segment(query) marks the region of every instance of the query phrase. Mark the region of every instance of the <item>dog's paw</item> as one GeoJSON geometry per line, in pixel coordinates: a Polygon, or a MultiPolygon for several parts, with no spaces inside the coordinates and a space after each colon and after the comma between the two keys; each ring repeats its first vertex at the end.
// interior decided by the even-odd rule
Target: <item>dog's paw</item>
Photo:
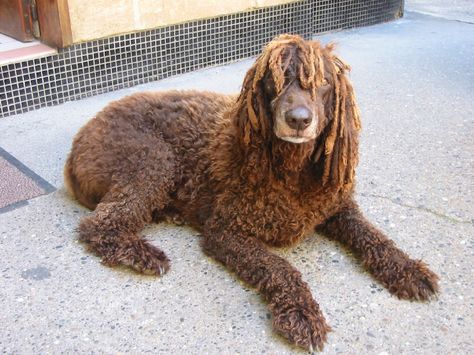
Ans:
{"type": "Polygon", "coordinates": [[[295,305],[285,309],[277,310],[274,315],[273,322],[273,326],[275,331],[280,334],[292,343],[312,352],[317,350],[321,351],[327,338],[327,333],[332,330],[327,324],[324,317],[319,309],[318,305],[312,300],[310,305],[301,306],[295,305]]]}
{"type": "Polygon", "coordinates": [[[406,299],[424,301],[429,300],[436,297],[439,287],[438,283],[439,277],[433,272],[432,272],[424,262],[420,260],[409,260],[405,266],[399,271],[394,279],[388,285],[388,290],[393,294],[402,299],[406,299]]]}
{"type": "Polygon", "coordinates": [[[114,251],[112,255],[105,255],[101,262],[110,266],[121,264],[130,267],[136,271],[143,274],[160,276],[167,272],[170,267],[170,263],[165,253],[145,240],[138,238],[132,240],[128,240],[120,245],[118,249],[114,251]]]}

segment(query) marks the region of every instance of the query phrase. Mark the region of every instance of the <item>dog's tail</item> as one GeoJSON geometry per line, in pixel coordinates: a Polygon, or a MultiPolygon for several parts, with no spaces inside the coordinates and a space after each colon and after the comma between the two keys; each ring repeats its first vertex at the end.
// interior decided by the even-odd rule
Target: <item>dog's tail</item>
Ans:
{"type": "Polygon", "coordinates": [[[75,198],[82,204],[93,211],[97,205],[97,201],[94,201],[84,194],[81,188],[78,180],[73,170],[72,154],[70,154],[65,165],[64,170],[64,179],[65,185],[69,193],[75,198]]]}

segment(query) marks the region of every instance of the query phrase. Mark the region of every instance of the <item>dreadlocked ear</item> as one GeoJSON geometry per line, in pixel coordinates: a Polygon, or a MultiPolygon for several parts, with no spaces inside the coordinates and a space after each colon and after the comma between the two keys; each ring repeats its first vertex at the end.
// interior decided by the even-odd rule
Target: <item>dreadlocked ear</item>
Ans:
{"type": "Polygon", "coordinates": [[[330,80],[334,91],[326,97],[329,101],[330,109],[326,110],[328,115],[328,124],[325,129],[324,140],[323,144],[324,154],[323,184],[335,186],[344,189],[350,188],[354,179],[355,170],[358,160],[358,133],[361,127],[359,110],[356,103],[355,96],[352,86],[346,74],[351,68],[339,58],[329,52],[332,48],[332,45],[325,54],[328,64],[330,76],[330,80]]]}
{"type": "Polygon", "coordinates": [[[259,137],[260,139],[265,139],[269,130],[270,118],[266,117],[266,110],[263,89],[259,82],[261,78],[257,79],[257,75],[265,75],[263,74],[257,74],[259,61],[257,61],[248,71],[245,77],[240,94],[235,104],[233,111],[233,116],[237,118],[237,126],[242,143],[246,146],[259,137]]]}
{"type": "Polygon", "coordinates": [[[268,44],[256,61],[246,74],[241,91],[233,110],[233,116],[237,118],[238,127],[242,141],[247,147],[251,141],[261,141],[266,140],[271,129],[271,118],[267,116],[266,98],[262,82],[267,74],[271,74],[277,95],[282,89],[284,84],[284,72],[282,69],[282,53],[288,40],[281,36],[278,41],[273,41],[268,44]]]}

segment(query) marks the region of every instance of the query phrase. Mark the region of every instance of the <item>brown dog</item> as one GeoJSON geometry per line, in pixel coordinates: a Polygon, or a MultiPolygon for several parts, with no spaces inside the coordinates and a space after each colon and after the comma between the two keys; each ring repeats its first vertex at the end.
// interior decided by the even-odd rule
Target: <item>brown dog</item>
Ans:
{"type": "Polygon", "coordinates": [[[273,316],[274,329],[291,342],[308,349],[322,348],[330,329],[301,274],[286,261],[270,252],[266,245],[282,246],[292,244],[316,230],[345,244],[357,254],[374,277],[399,298],[426,300],[438,291],[437,276],[421,261],[412,260],[381,232],[371,225],[362,215],[353,199],[354,173],[358,157],[359,114],[351,85],[346,76],[348,66],[332,53],[332,46],[322,47],[318,42],[306,41],[297,36],[283,35],[268,44],[246,75],[240,95],[236,97],[192,91],[136,94],[112,103],[90,120],[76,136],[65,170],[66,182],[71,192],[81,203],[96,211],[81,220],[79,231],[81,240],[108,265],[128,265],[141,272],[160,275],[169,268],[169,261],[163,252],[139,236],[144,224],[166,218],[180,218],[201,231],[203,251],[224,264],[263,295],[273,316]]]}

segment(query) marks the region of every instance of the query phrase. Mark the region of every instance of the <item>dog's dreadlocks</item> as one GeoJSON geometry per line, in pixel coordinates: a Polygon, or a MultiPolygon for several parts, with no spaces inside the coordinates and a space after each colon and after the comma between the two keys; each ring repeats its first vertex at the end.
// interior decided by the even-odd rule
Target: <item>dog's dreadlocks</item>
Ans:
{"type": "Polygon", "coordinates": [[[330,101],[330,112],[326,112],[328,119],[323,131],[317,139],[313,160],[324,167],[322,178],[324,185],[330,184],[342,188],[350,188],[354,177],[354,172],[357,161],[357,133],[360,129],[360,123],[359,112],[352,87],[345,74],[350,70],[349,66],[332,53],[333,44],[323,47],[316,41],[306,41],[299,36],[289,35],[281,35],[267,45],[253,66],[249,69],[243,83],[240,95],[233,112],[238,118],[238,123],[243,143],[248,146],[252,139],[259,141],[268,139],[271,120],[267,115],[267,106],[266,97],[261,86],[262,80],[270,73],[273,80],[276,97],[281,94],[289,77],[299,81],[302,88],[311,92],[312,98],[316,97],[317,88],[330,83],[333,93],[327,96],[330,101]],[[293,72],[289,73],[290,67],[293,72]]]}

